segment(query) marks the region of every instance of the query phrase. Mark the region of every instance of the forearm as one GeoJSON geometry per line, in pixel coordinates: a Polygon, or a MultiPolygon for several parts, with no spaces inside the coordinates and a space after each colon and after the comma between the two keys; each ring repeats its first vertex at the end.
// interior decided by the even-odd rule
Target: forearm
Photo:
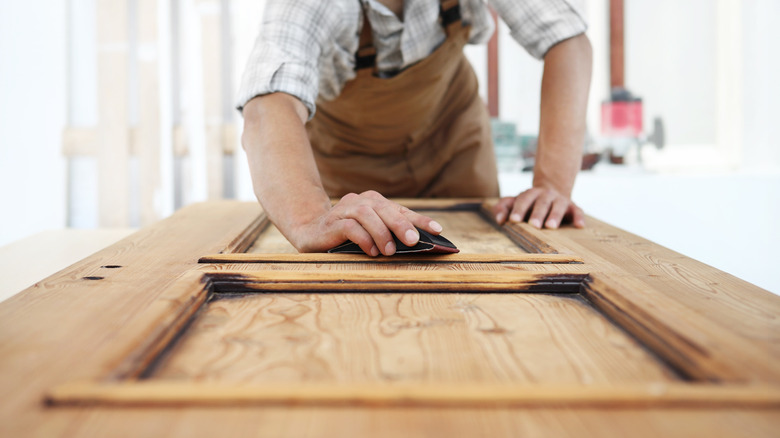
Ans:
{"type": "Polygon", "coordinates": [[[586,127],[586,111],[591,74],[592,50],[588,38],[582,34],[557,44],[549,50],[545,57],[541,93],[540,130],[533,180],[534,187],[551,188],[570,198],[576,176],[580,168],[586,127]]]}
{"type": "Polygon", "coordinates": [[[295,238],[294,229],[326,213],[330,207],[330,201],[323,188],[304,125],[308,114],[303,104],[292,96],[280,92],[252,99],[244,108],[245,123],[242,144],[247,154],[255,195],[272,221],[288,239],[300,250],[295,238]]]}
{"type": "Polygon", "coordinates": [[[429,217],[421,215],[388,200],[375,191],[348,194],[333,206],[323,187],[305,128],[308,111],[298,99],[284,93],[277,93],[252,99],[244,108],[245,124],[242,143],[247,153],[255,194],[272,221],[292,244],[301,252],[325,251],[347,240],[357,243],[365,253],[374,256],[379,254],[392,255],[396,250],[393,233],[408,246],[413,246],[420,240],[416,227],[438,235],[442,227],[429,217]]]}

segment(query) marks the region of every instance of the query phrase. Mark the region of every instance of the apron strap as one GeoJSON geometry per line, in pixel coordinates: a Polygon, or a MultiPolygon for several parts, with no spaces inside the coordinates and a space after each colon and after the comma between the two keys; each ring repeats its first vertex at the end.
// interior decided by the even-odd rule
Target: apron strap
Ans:
{"type": "Polygon", "coordinates": [[[440,7],[440,15],[441,23],[449,37],[453,32],[454,28],[462,26],[461,19],[462,21],[459,0],[441,0],[440,7]]]}
{"type": "MultiPolygon", "coordinates": [[[[355,55],[355,71],[372,68],[376,74],[378,70],[376,63],[377,52],[373,42],[372,28],[368,16],[366,3],[360,1],[363,17],[363,24],[360,35],[358,49],[355,55]]],[[[459,0],[440,0],[440,21],[448,37],[452,35],[456,29],[462,27],[462,20],[459,0]]]]}
{"type": "Polygon", "coordinates": [[[367,68],[374,68],[376,73],[376,57],[377,51],[373,44],[372,28],[368,16],[365,4],[361,2],[361,6],[363,15],[363,25],[361,31],[358,50],[355,56],[355,71],[367,68]]]}

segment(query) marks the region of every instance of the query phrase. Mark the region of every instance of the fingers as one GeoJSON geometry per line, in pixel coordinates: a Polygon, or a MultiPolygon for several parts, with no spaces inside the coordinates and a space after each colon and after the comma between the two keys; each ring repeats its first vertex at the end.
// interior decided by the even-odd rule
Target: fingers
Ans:
{"type": "Polygon", "coordinates": [[[500,199],[496,205],[492,209],[493,215],[494,213],[495,220],[498,225],[503,225],[505,222],[515,202],[515,197],[505,197],[500,199]]]}
{"type": "Polygon", "coordinates": [[[585,215],[582,209],[572,203],[572,207],[571,212],[573,225],[577,228],[585,228],[585,215]]]}
{"type": "Polygon", "coordinates": [[[511,222],[516,223],[523,222],[532,206],[534,206],[538,198],[543,192],[541,189],[536,188],[532,188],[523,192],[515,198],[513,208],[508,220],[511,222]]]}
{"type": "MultiPolygon", "coordinates": [[[[381,253],[388,256],[394,254],[397,250],[393,235],[408,246],[414,246],[419,240],[419,234],[416,227],[438,235],[442,230],[442,226],[429,217],[413,211],[387,199],[377,192],[370,191],[359,194],[348,194],[329,211],[330,220],[326,221],[330,226],[338,229],[336,238],[344,238],[355,242],[367,254],[375,256],[381,253]],[[333,221],[339,222],[336,227],[333,221]]],[[[502,198],[493,208],[497,224],[502,224],[508,221],[517,223],[527,219],[529,224],[537,228],[558,228],[564,220],[571,219],[575,227],[581,228],[585,226],[584,212],[568,198],[553,190],[534,187],[515,197],[502,198]]],[[[335,229],[326,227],[325,233],[332,233],[335,229]]]]}
{"type": "Polygon", "coordinates": [[[397,208],[399,212],[403,215],[415,226],[433,234],[438,234],[442,231],[442,227],[439,223],[427,216],[423,215],[411,210],[406,207],[391,203],[391,204],[397,208]]]}
{"type": "Polygon", "coordinates": [[[544,223],[545,228],[556,229],[561,224],[566,214],[569,210],[570,205],[574,205],[569,200],[563,197],[558,197],[553,202],[546,220],[544,223]]]}
{"type": "MultiPolygon", "coordinates": [[[[408,209],[388,200],[378,193],[373,191],[369,191],[360,195],[371,200],[370,207],[375,213],[379,223],[376,225],[376,229],[381,229],[381,232],[374,233],[372,229],[367,229],[378,244],[384,244],[387,250],[382,252],[386,255],[392,255],[395,251],[395,245],[390,234],[391,233],[398,237],[402,242],[408,246],[414,246],[419,240],[419,234],[414,225],[418,225],[426,228],[430,227],[431,219],[415,213],[408,209]]],[[[359,218],[358,220],[365,226],[364,222],[359,218]]],[[[360,217],[369,217],[367,215],[360,217]]]]}
{"type": "Polygon", "coordinates": [[[442,231],[441,225],[427,216],[419,214],[388,200],[374,190],[358,194],[348,194],[332,209],[332,213],[337,215],[339,220],[346,221],[341,225],[344,236],[358,244],[365,253],[371,254],[370,250],[375,249],[385,255],[395,254],[396,248],[392,235],[396,235],[403,243],[409,246],[417,245],[420,236],[415,226],[432,233],[437,234],[442,231]],[[354,236],[360,240],[353,240],[350,235],[354,236]],[[358,226],[363,232],[356,230],[358,226]]]}
{"type": "Polygon", "coordinates": [[[584,212],[567,197],[551,189],[531,188],[513,198],[503,198],[495,208],[496,218],[500,225],[499,216],[505,211],[507,205],[512,205],[512,209],[508,219],[510,222],[517,223],[521,222],[527,218],[529,224],[537,228],[546,228],[555,229],[570,218],[575,227],[582,228],[586,225],[584,212]]]}
{"type": "Polygon", "coordinates": [[[544,192],[537,197],[534,203],[532,212],[527,223],[536,228],[542,228],[546,218],[556,197],[555,193],[548,192],[544,192]]]}
{"type": "Polygon", "coordinates": [[[360,248],[367,254],[373,257],[379,255],[379,251],[372,237],[356,220],[350,219],[341,221],[341,231],[345,238],[359,245],[360,248]]]}
{"type": "MultiPolygon", "coordinates": [[[[376,246],[382,254],[389,255],[395,253],[396,247],[390,231],[371,203],[361,202],[359,201],[347,206],[344,213],[349,219],[348,221],[350,228],[352,223],[366,232],[371,240],[370,245],[376,246]]],[[[368,253],[359,242],[352,241],[358,243],[365,252],[368,253]]]]}

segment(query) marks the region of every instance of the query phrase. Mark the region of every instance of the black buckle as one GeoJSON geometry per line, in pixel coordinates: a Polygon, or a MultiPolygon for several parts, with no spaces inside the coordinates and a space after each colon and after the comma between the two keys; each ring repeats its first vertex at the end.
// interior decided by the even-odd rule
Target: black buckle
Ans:
{"type": "Polygon", "coordinates": [[[355,71],[360,70],[366,68],[372,68],[375,66],[376,58],[376,49],[373,47],[368,47],[370,48],[358,50],[355,56],[355,71]]]}
{"type": "Polygon", "coordinates": [[[445,11],[440,4],[440,14],[442,21],[442,26],[446,27],[451,24],[461,20],[461,15],[460,6],[459,2],[445,11]]]}

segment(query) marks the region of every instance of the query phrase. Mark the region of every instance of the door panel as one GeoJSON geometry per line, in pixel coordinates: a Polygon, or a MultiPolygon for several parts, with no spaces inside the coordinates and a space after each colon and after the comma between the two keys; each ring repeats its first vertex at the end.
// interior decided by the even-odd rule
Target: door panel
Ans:
{"type": "Polygon", "coordinates": [[[628,335],[602,316],[577,294],[429,293],[309,293],[217,294],[181,339],[149,374],[150,379],[200,382],[259,383],[521,383],[606,384],[679,381],[672,371],[628,335]]]}
{"type": "MultiPolygon", "coordinates": [[[[620,267],[633,265],[587,248],[561,230],[553,233],[536,230],[522,223],[496,227],[487,208],[477,203],[450,201],[415,201],[404,204],[429,215],[444,225],[445,235],[462,250],[460,254],[378,257],[338,254],[297,254],[263,214],[259,216],[217,254],[201,254],[200,262],[168,286],[112,343],[117,355],[102,354],[104,374],[85,382],[70,382],[52,389],[47,396],[50,403],[164,404],[319,403],[416,405],[501,403],[530,405],[603,406],[775,406],[780,404],[780,390],[744,384],[746,376],[775,376],[775,370],[762,359],[767,352],[739,339],[709,318],[690,312],[620,267]],[[738,351],[738,360],[723,351],[738,351]]],[[[590,246],[619,241],[621,231],[597,225],[592,232],[606,236],[590,246]]]]}
{"type": "MultiPolygon", "coordinates": [[[[523,433],[536,436],[770,436],[779,428],[780,372],[777,367],[780,299],[757,287],[590,217],[586,229],[535,230],[524,224],[500,227],[500,231],[529,254],[510,254],[499,248],[491,253],[409,258],[310,254],[245,254],[269,221],[255,203],[213,202],[193,205],[37,284],[0,305],[0,388],[8,395],[0,412],[8,436],[109,436],[123,430],[132,435],[187,436],[241,435],[302,436],[323,432],[330,435],[389,436],[516,436],[523,433]]],[[[478,211],[471,203],[418,200],[406,206],[439,210],[478,211]]],[[[450,224],[445,235],[455,238],[450,224]]]]}
{"type": "MultiPolygon", "coordinates": [[[[510,238],[491,223],[485,220],[484,216],[477,210],[428,210],[422,209],[417,211],[430,217],[439,222],[443,228],[442,235],[452,242],[465,254],[487,254],[491,253],[512,254],[520,254],[529,252],[513,242],[510,238]]],[[[273,224],[269,224],[246,252],[251,253],[296,253],[296,251],[273,224]]]]}

